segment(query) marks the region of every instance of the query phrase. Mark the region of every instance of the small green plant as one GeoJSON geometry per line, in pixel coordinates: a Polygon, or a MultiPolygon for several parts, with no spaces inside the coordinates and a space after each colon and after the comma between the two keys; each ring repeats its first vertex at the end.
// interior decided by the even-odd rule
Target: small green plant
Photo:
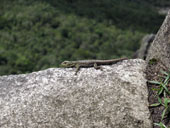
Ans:
{"type": "Polygon", "coordinates": [[[158,97],[158,102],[160,103],[156,103],[149,106],[154,107],[156,107],[161,105],[165,107],[164,108],[163,112],[161,116],[161,120],[163,120],[165,118],[165,114],[169,114],[170,110],[170,108],[168,104],[170,103],[170,99],[168,98],[164,98],[163,103],[160,97],[158,97]]]}
{"type": "Polygon", "coordinates": [[[170,95],[170,91],[168,90],[167,85],[169,84],[170,78],[170,72],[168,73],[164,71],[161,71],[162,75],[163,74],[161,82],[155,81],[149,81],[149,83],[154,84],[159,86],[158,88],[154,88],[152,89],[158,92],[156,93],[158,97],[158,103],[151,104],[150,107],[156,107],[161,105],[164,106],[164,109],[161,115],[161,122],[159,123],[153,123],[156,125],[160,127],[161,128],[167,128],[162,122],[166,115],[168,115],[170,112],[170,108],[169,104],[170,102],[170,98],[167,97],[170,95]]]}
{"type": "MultiPolygon", "coordinates": [[[[170,94],[170,92],[167,87],[169,81],[170,75],[170,74],[166,74],[168,75],[164,78],[166,79],[161,81],[162,82],[154,81],[149,81],[149,83],[159,85],[159,88],[157,90],[157,95],[160,96],[162,94],[166,95],[167,94],[165,93],[170,94]]],[[[156,90],[156,89],[155,88],[155,90],[156,90]]]]}
{"type": "Polygon", "coordinates": [[[167,105],[170,103],[170,99],[168,98],[164,98],[164,103],[161,104],[166,108],[163,110],[163,112],[161,116],[162,117],[161,120],[163,120],[165,116],[165,114],[169,114],[170,110],[170,107],[167,105]]]}
{"type": "Polygon", "coordinates": [[[155,58],[153,58],[149,60],[149,64],[152,65],[157,63],[159,61],[155,58]]]}

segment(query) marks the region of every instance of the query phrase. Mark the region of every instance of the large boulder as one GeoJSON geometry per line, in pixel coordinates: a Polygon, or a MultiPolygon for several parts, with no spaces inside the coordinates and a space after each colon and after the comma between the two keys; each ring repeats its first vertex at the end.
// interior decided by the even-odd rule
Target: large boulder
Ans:
{"type": "Polygon", "coordinates": [[[1,76],[0,79],[0,127],[3,128],[152,128],[152,122],[150,119],[150,114],[148,108],[148,92],[146,84],[145,74],[146,62],[137,58],[136,60],[126,60],[110,66],[102,66],[102,70],[97,70],[93,68],[82,68],[75,76],[75,68],[67,68],[63,69],[59,68],[45,70],[28,74],[1,76]]]}
{"type": "Polygon", "coordinates": [[[158,60],[162,62],[162,64],[167,65],[165,66],[170,67],[170,10],[165,20],[164,21],[164,22],[157,34],[149,50],[146,60],[148,61],[152,59],[154,59],[158,60]]]}

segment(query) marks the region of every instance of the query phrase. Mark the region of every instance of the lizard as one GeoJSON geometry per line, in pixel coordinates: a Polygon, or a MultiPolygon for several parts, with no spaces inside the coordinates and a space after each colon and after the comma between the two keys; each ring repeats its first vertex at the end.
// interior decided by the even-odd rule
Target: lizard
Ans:
{"type": "Polygon", "coordinates": [[[100,65],[111,65],[124,60],[126,60],[129,58],[119,58],[117,59],[103,60],[85,60],[71,61],[65,61],[61,63],[61,66],[64,67],[69,68],[76,67],[76,71],[75,74],[76,76],[81,67],[94,67],[96,69],[101,69],[100,65]]]}

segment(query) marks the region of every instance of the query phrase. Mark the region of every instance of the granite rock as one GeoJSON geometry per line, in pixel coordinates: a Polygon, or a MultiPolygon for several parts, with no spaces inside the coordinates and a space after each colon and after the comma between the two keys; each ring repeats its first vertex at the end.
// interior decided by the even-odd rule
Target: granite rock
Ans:
{"type": "Polygon", "coordinates": [[[97,70],[93,68],[82,68],[75,76],[75,68],[53,68],[37,72],[27,74],[3,76],[0,77],[0,127],[3,128],[152,128],[152,122],[150,119],[150,115],[148,107],[148,92],[146,84],[145,74],[146,62],[140,59],[136,59],[132,60],[125,60],[116,64],[108,66],[102,66],[102,70],[97,70]]]}

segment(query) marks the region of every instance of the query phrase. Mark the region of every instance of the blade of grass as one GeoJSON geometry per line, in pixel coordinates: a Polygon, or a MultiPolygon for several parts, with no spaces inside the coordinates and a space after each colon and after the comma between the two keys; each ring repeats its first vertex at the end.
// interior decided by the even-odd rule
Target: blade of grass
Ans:
{"type": "Polygon", "coordinates": [[[161,116],[161,120],[163,120],[165,116],[167,109],[166,107],[163,111],[162,115],[161,116]]]}
{"type": "Polygon", "coordinates": [[[169,74],[166,72],[162,70],[160,72],[163,74],[168,76],[169,74]]]}
{"type": "Polygon", "coordinates": [[[170,78],[170,76],[167,76],[164,81],[165,85],[166,83],[167,85],[170,78]]]}
{"type": "Polygon", "coordinates": [[[160,97],[158,97],[158,100],[161,105],[162,103],[162,101],[160,97]]]}
{"type": "Polygon", "coordinates": [[[164,83],[161,83],[161,86],[165,89],[168,94],[170,94],[169,90],[168,89],[164,83]]]}
{"type": "Polygon", "coordinates": [[[160,85],[161,83],[157,81],[147,81],[152,84],[156,84],[160,85]]]}
{"type": "Polygon", "coordinates": [[[164,98],[164,103],[165,107],[168,107],[168,103],[170,103],[170,99],[168,98],[164,98]]]}
{"type": "Polygon", "coordinates": [[[161,127],[162,128],[168,128],[161,122],[159,123],[153,123],[156,125],[161,127]]]}
{"type": "Polygon", "coordinates": [[[153,91],[157,91],[157,92],[161,89],[159,88],[152,88],[153,91]]]}
{"type": "Polygon", "coordinates": [[[156,107],[162,104],[160,103],[155,103],[148,106],[152,107],[156,107]]]}
{"type": "Polygon", "coordinates": [[[158,92],[158,95],[161,95],[164,89],[162,86],[158,92]]]}

